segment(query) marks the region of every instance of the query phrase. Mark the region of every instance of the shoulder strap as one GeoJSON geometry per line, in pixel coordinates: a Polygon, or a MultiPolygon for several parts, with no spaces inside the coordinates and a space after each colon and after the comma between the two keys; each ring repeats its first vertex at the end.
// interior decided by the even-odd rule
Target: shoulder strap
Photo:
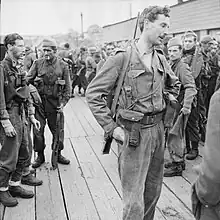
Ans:
{"type": "Polygon", "coordinates": [[[111,107],[111,111],[113,116],[114,117],[119,97],[122,87],[125,77],[130,61],[132,50],[130,46],[127,51],[123,65],[123,67],[121,73],[119,77],[118,83],[116,88],[115,93],[111,107]]]}

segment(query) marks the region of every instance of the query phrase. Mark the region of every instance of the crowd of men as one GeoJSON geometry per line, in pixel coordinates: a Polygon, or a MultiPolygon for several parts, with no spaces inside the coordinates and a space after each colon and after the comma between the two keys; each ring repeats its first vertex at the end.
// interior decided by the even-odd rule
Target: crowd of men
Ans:
{"type": "MultiPolygon", "coordinates": [[[[219,102],[219,92],[214,93],[220,89],[220,42],[209,35],[203,36],[199,42],[196,34],[192,31],[187,31],[181,38],[173,37],[167,38],[167,32],[169,25],[169,8],[165,7],[154,6],[144,9],[140,17],[139,26],[141,33],[140,38],[130,42],[127,49],[114,48],[113,44],[109,44],[104,48],[88,47],[81,47],[78,52],[71,49],[69,43],[65,43],[62,48],[58,49],[56,41],[52,39],[44,39],[39,50],[25,46],[23,37],[16,33],[6,35],[1,49],[0,81],[0,201],[4,206],[11,207],[18,205],[16,197],[27,198],[32,198],[34,193],[22,187],[20,183],[33,186],[38,186],[44,183],[35,177],[32,168],[36,169],[45,162],[45,141],[44,132],[47,123],[53,136],[52,143],[53,148],[57,133],[57,113],[60,113],[60,121],[61,132],[58,149],[58,163],[67,165],[71,162],[61,154],[64,147],[64,118],[63,109],[75,92],[77,85],[79,94],[86,96],[88,104],[98,122],[103,128],[105,132],[105,139],[114,138],[118,144],[119,152],[119,172],[122,185],[123,197],[123,220],[150,220],[154,218],[155,208],[160,195],[163,176],[167,177],[180,176],[185,168],[185,159],[194,160],[199,154],[199,142],[206,142],[216,150],[216,137],[206,139],[206,132],[213,136],[210,123],[207,124],[208,112],[215,111],[215,104],[219,102]],[[164,164],[164,150],[166,146],[170,155],[170,161],[164,164]],[[113,104],[116,100],[114,116],[112,104],[108,94],[114,94],[113,104]],[[32,153],[33,149],[37,154],[35,161],[31,164],[32,153]],[[211,99],[215,93],[216,102],[211,99]],[[30,137],[33,130],[33,138],[30,137]]],[[[204,171],[193,187],[193,212],[197,219],[219,219],[213,208],[220,200],[203,202],[205,197],[210,198],[205,193],[211,191],[204,188],[205,182],[204,171]],[[202,189],[203,197],[199,194],[202,189]]],[[[219,118],[213,120],[218,128],[219,118]]],[[[211,186],[206,182],[207,187],[211,186]]]]}

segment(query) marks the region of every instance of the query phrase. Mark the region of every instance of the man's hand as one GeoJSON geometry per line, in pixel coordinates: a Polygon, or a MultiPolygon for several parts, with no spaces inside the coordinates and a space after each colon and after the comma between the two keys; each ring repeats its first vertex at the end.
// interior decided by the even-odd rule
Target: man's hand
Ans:
{"type": "Polygon", "coordinates": [[[125,139],[125,134],[124,130],[120,127],[116,127],[113,132],[113,138],[120,143],[123,143],[125,139]]]}
{"type": "Polygon", "coordinates": [[[15,135],[17,134],[16,131],[11,123],[9,119],[5,119],[7,120],[1,120],[1,123],[4,129],[6,136],[11,137],[17,136],[15,135]]]}
{"type": "Polygon", "coordinates": [[[39,121],[35,119],[34,115],[31,115],[30,118],[30,120],[33,125],[36,129],[38,131],[39,131],[41,126],[39,121]]]}
{"type": "Polygon", "coordinates": [[[64,104],[62,103],[61,105],[57,107],[57,112],[63,112],[64,104]]]}
{"type": "Polygon", "coordinates": [[[180,113],[183,113],[183,115],[189,115],[191,112],[191,110],[187,108],[183,107],[180,111],[180,113]]]}

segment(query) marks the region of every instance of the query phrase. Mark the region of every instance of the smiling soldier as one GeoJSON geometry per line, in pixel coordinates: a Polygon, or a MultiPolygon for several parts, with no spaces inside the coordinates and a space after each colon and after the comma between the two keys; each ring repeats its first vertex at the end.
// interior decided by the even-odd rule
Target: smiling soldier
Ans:
{"type": "Polygon", "coordinates": [[[119,173],[122,185],[123,199],[123,220],[151,220],[154,218],[155,208],[161,192],[162,181],[163,177],[164,151],[164,130],[163,117],[166,106],[163,91],[171,100],[175,99],[179,93],[180,83],[170,68],[162,52],[154,47],[161,44],[169,26],[169,8],[156,6],[152,6],[143,10],[139,20],[139,26],[141,33],[140,39],[129,46],[126,51],[119,51],[108,59],[91,83],[89,84],[86,97],[90,108],[99,124],[102,126],[105,132],[105,137],[112,137],[118,142],[119,158],[119,173]],[[105,99],[114,87],[115,88],[123,71],[122,69],[126,70],[116,111],[116,121],[114,121],[111,111],[107,105],[105,99]]]}

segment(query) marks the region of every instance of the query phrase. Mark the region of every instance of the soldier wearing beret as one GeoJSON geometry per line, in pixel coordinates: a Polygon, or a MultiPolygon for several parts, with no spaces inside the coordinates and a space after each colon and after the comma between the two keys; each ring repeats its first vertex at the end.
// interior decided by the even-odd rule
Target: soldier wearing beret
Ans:
{"type": "Polygon", "coordinates": [[[167,62],[161,50],[157,50],[155,46],[160,45],[167,32],[169,25],[169,8],[156,6],[152,6],[148,8],[145,8],[140,17],[139,24],[141,35],[137,43],[133,42],[126,50],[118,50],[114,56],[109,57],[95,77],[89,84],[86,96],[89,106],[97,121],[103,128],[107,139],[113,137],[118,143],[119,161],[118,159],[119,173],[122,186],[123,208],[123,220],[153,220],[157,202],[160,196],[163,177],[164,155],[164,125],[163,120],[166,104],[163,92],[172,100],[178,95],[180,87],[180,83],[167,62]],[[111,91],[115,89],[123,70],[126,71],[121,90],[117,104],[116,114],[116,121],[114,121],[112,113],[107,104],[106,99],[111,91]]]}
{"type": "MultiPolygon", "coordinates": [[[[183,47],[182,42],[179,38],[171,38],[168,42],[167,46],[168,52],[171,68],[181,83],[180,93],[177,99],[179,103],[179,107],[175,109],[172,115],[174,119],[173,124],[175,126],[179,125],[181,128],[181,132],[184,134],[185,131],[184,124],[186,124],[188,117],[191,112],[191,109],[196,106],[192,106],[194,98],[197,93],[195,82],[194,77],[193,79],[192,73],[188,65],[182,61],[181,56],[182,58],[182,51],[183,47]]],[[[184,153],[185,148],[184,144],[184,135],[182,135],[182,140],[174,142],[174,137],[176,138],[173,134],[172,124],[167,139],[167,146],[170,153],[171,158],[171,162],[164,165],[166,168],[164,174],[165,177],[180,176],[185,168],[184,153]]],[[[177,135],[177,139],[181,137],[181,133],[177,135]]]]}
{"type": "MultiPolygon", "coordinates": [[[[0,150],[0,203],[8,207],[16,206],[19,203],[15,197],[28,198],[32,198],[35,194],[31,191],[27,190],[20,186],[21,177],[25,167],[29,166],[29,157],[27,121],[27,116],[29,116],[30,121],[34,126],[35,129],[39,129],[40,123],[35,119],[34,114],[33,106],[30,100],[30,93],[25,78],[26,74],[23,68],[25,52],[24,42],[23,37],[16,33],[14,33],[6,36],[4,40],[4,44],[7,51],[6,55],[0,66],[0,142],[2,146],[0,150]],[[28,115],[25,114],[25,109],[28,109],[28,115]]],[[[35,181],[34,177],[29,175],[29,183],[35,181]]]]}
{"type": "MultiPolygon", "coordinates": [[[[40,131],[34,130],[33,141],[34,145],[34,149],[38,156],[31,167],[36,168],[46,161],[45,160],[44,150],[46,146],[45,142],[44,133],[46,123],[46,119],[50,130],[53,136],[53,142],[55,137],[56,131],[56,123],[57,111],[60,111],[62,116],[61,125],[62,129],[64,129],[64,121],[63,108],[67,103],[70,97],[71,88],[70,81],[70,76],[67,64],[60,58],[56,54],[57,50],[57,46],[55,41],[49,39],[45,39],[42,43],[43,53],[44,51],[44,57],[35,61],[32,66],[28,74],[27,78],[28,82],[36,86],[42,101],[39,105],[37,109],[35,114],[41,123],[40,131]],[[59,84],[60,80],[65,81],[65,85],[61,87],[59,84]]],[[[64,149],[63,136],[61,141],[60,139],[58,158],[58,163],[64,164],[68,164],[71,162],[60,153],[64,149]]]]}

